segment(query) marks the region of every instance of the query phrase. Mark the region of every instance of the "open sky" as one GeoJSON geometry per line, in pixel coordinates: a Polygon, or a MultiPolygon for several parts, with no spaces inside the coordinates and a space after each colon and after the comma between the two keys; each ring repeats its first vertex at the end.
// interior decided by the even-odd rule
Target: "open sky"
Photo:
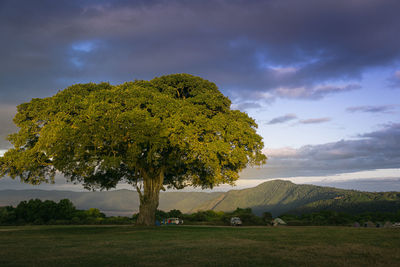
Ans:
{"type": "MultiPolygon", "coordinates": [[[[16,105],[38,97],[48,97],[74,83],[106,81],[115,84],[138,79],[147,79],[171,73],[189,73],[215,82],[222,92],[232,100],[234,108],[247,112],[259,125],[259,134],[263,135],[268,162],[263,168],[244,170],[237,185],[245,187],[256,184],[267,179],[283,177],[295,181],[374,191],[400,190],[400,0],[339,0],[331,1],[309,0],[270,0],[266,1],[238,0],[195,1],[183,0],[156,1],[80,0],[57,1],[1,0],[0,7],[0,155],[11,145],[4,138],[16,129],[12,122],[16,105]]],[[[0,188],[32,188],[6,178],[0,180],[0,188]]],[[[46,188],[66,188],[61,184],[46,188]]]]}

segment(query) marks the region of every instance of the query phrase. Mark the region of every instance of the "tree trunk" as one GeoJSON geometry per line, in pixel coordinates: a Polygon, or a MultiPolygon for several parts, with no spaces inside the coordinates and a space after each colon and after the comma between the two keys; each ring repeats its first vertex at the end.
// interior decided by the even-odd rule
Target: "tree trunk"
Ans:
{"type": "Polygon", "coordinates": [[[146,226],[155,226],[155,214],[159,204],[159,192],[163,186],[164,174],[162,169],[159,174],[155,177],[150,177],[146,174],[143,175],[143,192],[138,191],[140,200],[139,215],[138,219],[136,224],[146,226]]]}

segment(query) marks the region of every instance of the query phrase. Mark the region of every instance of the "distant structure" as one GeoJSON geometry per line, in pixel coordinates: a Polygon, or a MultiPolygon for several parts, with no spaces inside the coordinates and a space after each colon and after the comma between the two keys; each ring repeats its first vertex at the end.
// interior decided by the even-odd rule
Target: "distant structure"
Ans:
{"type": "Polygon", "coordinates": [[[389,228],[393,227],[393,225],[390,221],[386,221],[383,227],[385,228],[389,228]]]}
{"type": "Polygon", "coordinates": [[[287,223],[280,218],[275,218],[273,221],[273,226],[283,225],[287,225],[287,223]]]}

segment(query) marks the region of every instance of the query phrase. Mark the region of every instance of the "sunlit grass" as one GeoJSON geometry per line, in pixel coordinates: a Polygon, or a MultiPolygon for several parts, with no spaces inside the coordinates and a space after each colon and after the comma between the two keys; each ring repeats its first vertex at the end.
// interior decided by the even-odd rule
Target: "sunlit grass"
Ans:
{"type": "Polygon", "coordinates": [[[120,265],[153,266],[164,266],[172,264],[176,266],[279,266],[298,265],[321,266],[373,266],[378,265],[397,266],[400,259],[400,229],[360,229],[345,227],[284,227],[280,228],[264,227],[243,228],[221,227],[180,226],[145,228],[129,226],[31,226],[17,227],[0,227],[0,266],[9,266],[34,265],[38,266],[99,265],[115,266],[120,265]]]}

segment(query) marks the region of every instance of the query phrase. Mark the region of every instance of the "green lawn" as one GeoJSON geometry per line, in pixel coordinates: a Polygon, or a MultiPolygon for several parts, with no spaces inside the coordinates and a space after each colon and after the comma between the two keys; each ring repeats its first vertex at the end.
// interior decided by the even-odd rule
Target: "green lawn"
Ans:
{"type": "Polygon", "coordinates": [[[145,228],[129,226],[25,226],[21,227],[0,227],[0,266],[64,266],[73,265],[96,266],[205,266],[291,266],[295,265],[322,266],[399,266],[400,258],[400,229],[374,229],[339,227],[237,227],[167,226],[163,227],[145,228]]]}

